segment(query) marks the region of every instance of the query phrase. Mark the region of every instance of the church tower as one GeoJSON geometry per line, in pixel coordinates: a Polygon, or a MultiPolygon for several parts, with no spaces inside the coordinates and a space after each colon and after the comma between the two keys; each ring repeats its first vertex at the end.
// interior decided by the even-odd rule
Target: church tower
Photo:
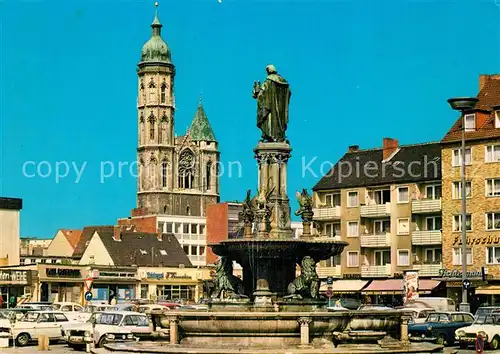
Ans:
{"type": "Polygon", "coordinates": [[[170,49],[161,36],[162,25],[158,17],[157,8],[153,22],[151,38],[144,44],[137,70],[138,80],[138,143],[137,156],[138,166],[137,207],[147,214],[182,215],[204,216],[206,204],[219,202],[219,191],[217,170],[219,159],[218,146],[201,102],[200,103],[190,128],[184,137],[176,137],[174,133],[174,124],[175,106],[174,87],[175,67],[172,62],[170,49]]]}

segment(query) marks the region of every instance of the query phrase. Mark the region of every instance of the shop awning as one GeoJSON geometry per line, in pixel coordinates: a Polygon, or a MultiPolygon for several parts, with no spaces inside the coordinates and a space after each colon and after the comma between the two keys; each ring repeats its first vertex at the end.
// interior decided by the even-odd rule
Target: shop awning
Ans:
{"type": "Polygon", "coordinates": [[[350,293],[356,293],[360,292],[363,287],[369,282],[365,280],[360,280],[352,279],[354,280],[346,279],[339,280],[334,280],[333,284],[329,285],[325,282],[321,282],[320,292],[326,291],[330,287],[333,293],[338,293],[336,294],[345,293],[343,294],[350,293]]]}
{"type": "MultiPolygon", "coordinates": [[[[370,285],[363,290],[361,294],[368,295],[399,295],[403,293],[403,279],[387,279],[385,280],[373,280],[370,285]]],[[[426,294],[430,293],[433,289],[439,285],[440,281],[428,279],[419,279],[419,294],[426,294]]]]}
{"type": "Polygon", "coordinates": [[[485,285],[476,288],[475,294],[484,295],[500,295],[500,285],[485,285]]]}

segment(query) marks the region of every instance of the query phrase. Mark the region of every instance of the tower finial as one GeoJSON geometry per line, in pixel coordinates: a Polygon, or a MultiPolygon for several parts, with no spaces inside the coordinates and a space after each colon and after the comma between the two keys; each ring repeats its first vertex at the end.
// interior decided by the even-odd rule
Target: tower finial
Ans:
{"type": "Polygon", "coordinates": [[[203,96],[203,92],[200,92],[199,102],[199,106],[202,106],[203,96]]]}
{"type": "Polygon", "coordinates": [[[158,10],[159,2],[155,2],[155,15],[154,20],[152,24],[154,26],[156,25],[161,26],[161,24],[159,20],[158,14],[158,10]]]}

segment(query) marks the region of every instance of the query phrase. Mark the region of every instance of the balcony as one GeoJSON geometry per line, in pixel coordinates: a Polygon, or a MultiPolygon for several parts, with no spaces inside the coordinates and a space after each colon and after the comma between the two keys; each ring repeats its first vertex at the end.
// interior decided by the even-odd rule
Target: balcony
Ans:
{"type": "Polygon", "coordinates": [[[313,210],[314,215],[313,218],[314,220],[323,221],[337,219],[339,219],[341,214],[341,210],[340,206],[323,206],[325,207],[315,208],[313,210]]]}
{"type": "Polygon", "coordinates": [[[412,269],[420,271],[419,272],[419,276],[439,276],[440,272],[442,268],[442,263],[437,263],[439,264],[414,264],[412,269]]]}
{"type": "Polygon", "coordinates": [[[390,245],[390,233],[387,233],[383,234],[364,234],[360,236],[361,246],[362,247],[374,248],[381,247],[389,247],[390,245]]]}
{"type": "Polygon", "coordinates": [[[390,214],[390,208],[391,204],[389,203],[384,203],[386,204],[382,204],[362,205],[360,208],[360,213],[361,217],[369,218],[384,217],[389,216],[390,214]]]}
{"type": "Polygon", "coordinates": [[[412,203],[412,213],[418,214],[419,212],[420,214],[427,213],[433,213],[440,212],[442,208],[441,207],[441,199],[423,199],[421,200],[413,200],[412,203]]]}
{"type": "Polygon", "coordinates": [[[334,267],[320,266],[318,265],[316,269],[319,278],[336,277],[341,277],[341,267],[340,265],[332,266],[334,267]]]}
{"type": "Polygon", "coordinates": [[[413,231],[412,234],[412,245],[441,245],[442,243],[442,232],[439,230],[432,230],[428,231],[413,231]]]}
{"type": "Polygon", "coordinates": [[[362,266],[361,269],[361,276],[364,277],[370,278],[379,277],[386,277],[392,275],[391,271],[391,267],[390,263],[385,265],[379,266],[362,266]]]}

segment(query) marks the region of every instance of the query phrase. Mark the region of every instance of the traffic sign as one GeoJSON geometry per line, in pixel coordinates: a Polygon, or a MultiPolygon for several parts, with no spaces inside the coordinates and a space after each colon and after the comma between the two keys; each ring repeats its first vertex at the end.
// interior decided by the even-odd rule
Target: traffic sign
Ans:
{"type": "Polygon", "coordinates": [[[328,277],[327,280],[327,284],[329,285],[333,284],[333,277],[328,277]]]}
{"type": "Polygon", "coordinates": [[[85,290],[88,291],[90,291],[94,280],[93,278],[87,278],[85,279],[84,280],[85,290]]]}
{"type": "Polygon", "coordinates": [[[326,296],[329,298],[331,298],[333,295],[333,291],[330,289],[329,288],[326,292],[326,296]]]}
{"type": "Polygon", "coordinates": [[[85,294],[85,300],[87,301],[91,301],[93,297],[92,293],[91,291],[87,291],[85,294]]]}
{"type": "Polygon", "coordinates": [[[484,341],[483,337],[479,334],[478,333],[476,340],[475,346],[476,352],[476,354],[483,354],[484,352],[484,341]]]}
{"type": "Polygon", "coordinates": [[[468,289],[469,288],[471,284],[470,280],[466,279],[465,279],[462,284],[463,284],[463,288],[466,289],[468,289]]]}

